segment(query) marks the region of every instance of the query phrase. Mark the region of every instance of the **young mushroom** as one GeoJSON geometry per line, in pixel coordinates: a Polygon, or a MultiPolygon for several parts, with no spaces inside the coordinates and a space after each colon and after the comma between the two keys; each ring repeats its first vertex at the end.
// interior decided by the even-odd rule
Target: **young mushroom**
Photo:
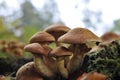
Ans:
{"type": "Polygon", "coordinates": [[[70,30],[70,28],[64,25],[60,24],[53,24],[55,25],[51,25],[47,27],[44,31],[45,31],[49,33],[55,37],[55,41],[57,47],[58,46],[60,45],[57,41],[59,37],[66,33],[70,30]]]}
{"type": "Polygon", "coordinates": [[[16,74],[16,80],[44,80],[40,74],[38,74],[34,66],[34,62],[29,62],[23,65],[23,66],[19,68],[16,74]]]}
{"type": "Polygon", "coordinates": [[[73,56],[69,62],[67,66],[68,70],[70,73],[70,74],[76,72],[74,71],[79,71],[80,68],[82,64],[82,61],[86,53],[91,50],[92,47],[96,45],[96,43],[101,42],[101,39],[92,32],[89,30],[85,28],[82,28],[78,27],[76,28],[75,28],[71,30],[70,30],[65,34],[58,39],[58,42],[66,43],[71,44],[70,49],[69,47],[70,51],[74,52],[73,53],[73,56]]]}
{"type": "MultiPolygon", "coordinates": [[[[36,33],[31,37],[29,42],[32,43],[38,43],[47,48],[48,47],[50,46],[48,45],[55,41],[55,38],[50,34],[44,31],[40,31],[36,33]]],[[[50,69],[52,69],[52,71],[57,72],[57,70],[56,61],[52,58],[48,56],[43,56],[43,58],[42,58],[44,62],[47,66],[49,66],[50,69]],[[52,65],[51,66],[51,64],[52,64],[52,65]]]]}
{"type": "MultiPolygon", "coordinates": [[[[49,26],[43,31],[45,31],[49,33],[55,37],[55,42],[56,46],[63,46],[61,45],[67,46],[63,44],[62,44],[57,41],[59,37],[63,35],[69,31],[70,29],[70,28],[62,24],[54,24],[49,26]]],[[[68,63],[69,59],[70,61],[69,57],[66,57],[65,62],[66,63],[68,63]]]]}
{"type": "Polygon", "coordinates": [[[120,39],[120,36],[117,34],[113,32],[108,32],[104,33],[100,38],[102,39],[103,43],[104,41],[109,42],[119,39],[120,39]]]}
{"type": "Polygon", "coordinates": [[[49,68],[50,67],[46,65],[43,60],[43,56],[47,56],[48,54],[51,50],[51,48],[42,46],[38,43],[33,43],[26,45],[24,48],[25,51],[30,52],[34,55],[34,59],[35,65],[34,63],[35,67],[35,68],[38,72],[39,73],[44,76],[50,78],[55,76],[55,73],[49,68]]]}
{"type": "Polygon", "coordinates": [[[113,32],[108,32],[104,33],[103,35],[101,35],[100,39],[101,37],[102,43],[99,44],[100,49],[101,48],[110,43],[116,40],[120,40],[120,36],[117,34],[113,32]]]}
{"type": "Polygon", "coordinates": [[[64,78],[68,78],[68,72],[65,66],[64,59],[65,61],[65,57],[72,55],[72,52],[71,52],[66,48],[62,46],[58,46],[60,47],[57,47],[49,53],[49,56],[55,57],[57,61],[57,66],[59,70],[59,71],[64,78]]]}

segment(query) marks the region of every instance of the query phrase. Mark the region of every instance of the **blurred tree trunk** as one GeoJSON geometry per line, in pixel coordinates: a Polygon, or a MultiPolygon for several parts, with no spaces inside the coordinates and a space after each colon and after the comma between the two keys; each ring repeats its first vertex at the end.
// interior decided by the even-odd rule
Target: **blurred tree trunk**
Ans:
{"type": "Polygon", "coordinates": [[[41,28],[46,27],[51,24],[57,23],[61,23],[59,22],[64,23],[60,20],[59,13],[56,2],[54,0],[50,1],[52,0],[45,0],[44,6],[39,10],[36,9],[33,5],[30,0],[25,0],[24,3],[21,4],[21,8],[23,15],[21,18],[23,23],[23,24],[36,27],[41,28]]]}

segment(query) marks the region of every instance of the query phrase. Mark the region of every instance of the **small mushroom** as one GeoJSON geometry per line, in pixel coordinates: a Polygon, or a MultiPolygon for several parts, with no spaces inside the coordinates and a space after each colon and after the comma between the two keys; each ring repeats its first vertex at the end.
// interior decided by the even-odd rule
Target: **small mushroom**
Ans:
{"type": "MultiPolygon", "coordinates": [[[[40,31],[36,33],[30,38],[30,43],[38,43],[43,46],[47,48],[49,47],[49,44],[55,41],[55,38],[50,34],[44,31],[40,31]]],[[[52,69],[52,71],[57,72],[56,61],[52,58],[46,55],[47,56],[42,56],[42,58],[44,62],[47,66],[49,66],[50,69],[52,69]],[[51,66],[51,64],[52,64],[52,65],[51,66]]]]}
{"type": "Polygon", "coordinates": [[[100,38],[102,39],[102,43],[99,44],[99,47],[103,47],[108,44],[112,42],[112,41],[119,40],[120,40],[120,36],[117,34],[113,32],[107,32],[103,34],[100,38]]]}
{"type": "Polygon", "coordinates": [[[43,60],[43,56],[47,56],[48,54],[51,50],[52,49],[48,47],[44,47],[42,46],[38,43],[33,43],[26,45],[24,48],[25,51],[31,52],[34,56],[34,60],[35,64],[34,63],[35,67],[40,74],[46,77],[53,77],[55,75],[53,71],[48,67],[50,66],[46,66],[46,65],[43,60]]]}
{"type": "Polygon", "coordinates": [[[120,39],[120,36],[117,34],[113,32],[107,32],[105,33],[100,37],[104,43],[106,40],[106,42],[110,42],[115,40],[120,39]]]}
{"type": "Polygon", "coordinates": [[[65,57],[72,55],[72,52],[71,52],[66,48],[62,46],[58,46],[60,47],[57,47],[49,53],[49,55],[56,58],[57,62],[57,66],[59,70],[59,71],[64,78],[68,78],[68,72],[65,66],[64,59],[65,61],[65,57]]]}
{"type": "Polygon", "coordinates": [[[14,55],[19,57],[23,56],[23,53],[22,49],[18,48],[13,49],[12,51],[14,55]]]}
{"type": "Polygon", "coordinates": [[[38,74],[34,66],[34,62],[29,62],[23,65],[23,66],[19,68],[16,74],[16,80],[44,80],[40,74],[38,74]]]}
{"type": "Polygon", "coordinates": [[[58,42],[67,43],[72,45],[69,47],[70,51],[74,52],[73,53],[73,56],[69,62],[67,66],[68,70],[70,73],[74,73],[74,71],[78,70],[81,66],[82,65],[82,61],[84,57],[85,54],[90,51],[94,44],[95,46],[97,42],[101,42],[101,39],[92,32],[89,30],[85,28],[82,28],[78,27],[70,30],[65,34],[60,37],[59,36],[58,42]],[[92,43],[92,47],[91,45],[92,43]]]}
{"type": "Polygon", "coordinates": [[[70,28],[64,25],[60,24],[53,24],[55,25],[51,25],[47,27],[44,31],[48,32],[49,33],[55,37],[55,41],[57,46],[61,45],[57,42],[57,41],[59,37],[66,33],[70,30],[70,28]]]}

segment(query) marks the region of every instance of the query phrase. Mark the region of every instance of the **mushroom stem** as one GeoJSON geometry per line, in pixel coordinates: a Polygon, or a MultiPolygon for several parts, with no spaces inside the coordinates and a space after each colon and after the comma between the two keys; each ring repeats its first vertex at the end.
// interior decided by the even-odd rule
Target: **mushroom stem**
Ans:
{"type": "Polygon", "coordinates": [[[60,72],[63,77],[68,78],[68,72],[64,65],[64,59],[62,57],[58,57],[60,58],[57,58],[57,65],[60,72]]]}
{"type": "Polygon", "coordinates": [[[69,73],[72,73],[77,70],[80,69],[80,68],[82,65],[83,60],[84,56],[84,55],[91,49],[87,47],[86,44],[77,44],[76,43],[75,48],[73,51],[74,55],[73,53],[73,56],[69,62],[67,66],[69,73]]]}
{"type": "Polygon", "coordinates": [[[79,68],[82,64],[83,59],[83,55],[75,55],[77,56],[73,56],[67,65],[68,72],[71,73],[72,73],[79,68]]]}
{"type": "Polygon", "coordinates": [[[44,76],[49,77],[53,77],[54,75],[53,70],[52,72],[49,68],[49,66],[46,66],[42,58],[42,56],[34,55],[34,58],[35,66],[38,72],[42,74],[44,76]]]}
{"type": "Polygon", "coordinates": [[[56,46],[60,46],[61,45],[58,41],[57,43],[57,39],[56,42],[55,40],[56,46]]]}

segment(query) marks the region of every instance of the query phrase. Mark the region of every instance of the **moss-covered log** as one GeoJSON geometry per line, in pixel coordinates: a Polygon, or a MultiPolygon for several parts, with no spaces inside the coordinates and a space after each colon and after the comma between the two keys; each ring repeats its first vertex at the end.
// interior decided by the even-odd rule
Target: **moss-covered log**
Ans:
{"type": "Polygon", "coordinates": [[[110,43],[105,45],[105,44],[103,45],[95,51],[93,52],[91,52],[87,55],[86,55],[84,60],[82,69],[84,69],[84,71],[88,72],[92,71],[96,71],[100,73],[102,73],[108,76],[108,80],[120,80],[120,40],[116,40],[118,41],[114,41],[110,43]]]}

